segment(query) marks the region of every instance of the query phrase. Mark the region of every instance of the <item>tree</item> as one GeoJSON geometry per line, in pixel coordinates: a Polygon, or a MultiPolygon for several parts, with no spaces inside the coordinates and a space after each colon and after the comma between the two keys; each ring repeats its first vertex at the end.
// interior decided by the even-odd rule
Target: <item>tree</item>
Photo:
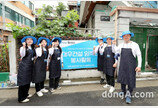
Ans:
{"type": "MultiPolygon", "coordinates": [[[[10,27],[13,33],[14,38],[20,37],[22,36],[31,35],[36,37],[45,36],[59,36],[57,37],[65,36],[74,37],[83,36],[83,34],[80,34],[77,30],[76,32],[76,27],[74,25],[75,21],[76,23],[78,19],[79,21],[79,16],[75,10],[70,10],[65,17],[55,17],[55,19],[51,21],[46,19],[50,17],[51,17],[53,11],[53,7],[49,5],[43,5],[43,7],[42,9],[38,9],[36,13],[34,14],[38,17],[38,21],[37,25],[32,28],[28,27],[25,27],[23,28],[17,25],[13,24],[8,24],[8,27],[10,27]],[[69,27],[70,23],[73,26],[69,27]]],[[[65,9],[65,8],[62,3],[59,3],[59,4],[56,11],[61,14],[61,10],[65,9]]]]}
{"type": "Polygon", "coordinates": [[[61,17],[62,11],[66,9],[66,7],[61,1],[60,3],[59,1],[58,6],[56,6],[56,9],[57,15],[61,17]]]}

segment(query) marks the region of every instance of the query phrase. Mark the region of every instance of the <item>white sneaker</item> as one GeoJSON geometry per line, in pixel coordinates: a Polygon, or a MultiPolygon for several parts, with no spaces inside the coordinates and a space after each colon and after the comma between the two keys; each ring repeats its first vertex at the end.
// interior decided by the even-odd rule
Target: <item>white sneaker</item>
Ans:
{"type": "Polygon", "coordinates": [[[29,98],[33,96],[32,94],[29,94],[28,97],[29,98]]]}
{"type": "Polygon", "coordinates": [[[20,101],[23,103],[29,102],[29,99],[24,99],[26,100],[20,101]]]}
{"type": "Polygon", "coordinates": [[[115,88],[112,86],[111,85],[109,92],[110,93],[114,92],[115,88]]]}
{"type": "Polygon", "coordinates": [[[102,87],[107,88],[111,86],[107,84],[102,87]]]}
{"type": "Polygon", "coordinates": [[[42,97],[43,95],[44,94],[40,91],[38,91],[37,94],[39,97],[42,97]]]}
{"type": "Polygon", "coordinates": [[[46,93],[48,92],[48,90],[44,88],[40,90],[41,92],[46,93]]]}
{"type": "Polygon", "coordinates": [[[56,88],[59,90],[61,90],[61,87],[59,86],[56,88]]]}
{"type": "Polygon", "coordinates": [[[54,91],[55,93],[55,89],[53,87],[50,91],[53,93],[54,91]]]}

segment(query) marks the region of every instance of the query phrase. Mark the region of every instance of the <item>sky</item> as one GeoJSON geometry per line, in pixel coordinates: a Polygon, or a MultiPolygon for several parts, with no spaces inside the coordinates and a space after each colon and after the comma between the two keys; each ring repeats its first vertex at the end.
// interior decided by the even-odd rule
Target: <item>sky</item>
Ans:
{"type": "MultiPolygon", "coordinates": [[[[65,6],[66,5],[67,7],[67,0],[30,0],[33,1],[35,9],[36,8],[42,8],[43,4],[44,4],[56,7],[58,4],[58,2],[63,2],[65,6]]],[[[54,9],[55,9],[55,8],[54,7],[54,9]]]]}

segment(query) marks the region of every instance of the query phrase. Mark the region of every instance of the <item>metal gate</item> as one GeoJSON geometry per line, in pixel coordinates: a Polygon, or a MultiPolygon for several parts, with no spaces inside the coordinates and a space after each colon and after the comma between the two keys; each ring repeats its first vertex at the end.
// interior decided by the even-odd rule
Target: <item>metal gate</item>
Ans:
{"type": "Polygon", "coordinates": [[[8,49],[8,43],[6,41],[6,37],[0,37],[0,72],[9,72],[9,62],[8,49]]]}
{"type": "Polygon", "coordinates": [[[158,29],[154,28],[150,29],[147,29],[147,35],[148,43],[147,41],[148,47],[147,55],[149,56],[147,56],[148,64],[150,67],[151,68],[155,69],[156,67],[156,54],[158,54],[158,29]]]}
{"type": "Polygon", "coordinates": [[[147,39],[146,34],[146,30],[142,28],[132,27],[131,26],[130,31],[134,33],[135,36],[132,38],[130,39],[133,41],[139,44],[140,49],[142,54],[142,71],[146,70],[145,69],[145,65],[146,55],[146,41],[147,39]]]}
{"type": "Polygon", "coordinates": [[[151,70],[156,68],[156,54],[158,54],[158,28],[150,28],[134,27],[130,27],[130,31],[131,31],[136,35],[132,38],[130,39],[133,41],[134,41],[139,44],[140,49],[142,54],[142,70],[144,71],[151,70]]]}

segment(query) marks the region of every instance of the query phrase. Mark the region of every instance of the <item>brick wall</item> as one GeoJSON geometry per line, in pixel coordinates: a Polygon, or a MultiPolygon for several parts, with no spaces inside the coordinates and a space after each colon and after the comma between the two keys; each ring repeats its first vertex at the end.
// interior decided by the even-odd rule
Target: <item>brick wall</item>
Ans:
{"type": "MultiPolygon", "coordinates": [[[[13,23],[15,22],[7,18],[5,18],[5,22],[8,23],[13,23]]],[[[0,23],[1,21],[0,25],[2,25],[2,16],[0,16],[0,23]]]]}

